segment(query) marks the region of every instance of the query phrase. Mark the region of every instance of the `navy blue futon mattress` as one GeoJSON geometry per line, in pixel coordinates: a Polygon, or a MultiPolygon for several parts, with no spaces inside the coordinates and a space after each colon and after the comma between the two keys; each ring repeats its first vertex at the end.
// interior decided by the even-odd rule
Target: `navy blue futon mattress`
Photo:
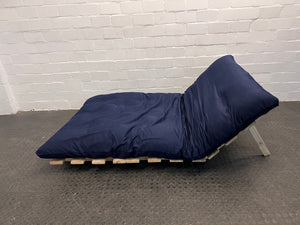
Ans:
{"type": "Polygon", "coordinates": [[[119,158],[135,158],[145,156],[172,159],[196,160],[209,155],[221,145],[227,142],[259,117],[278,105],[278,99],[266,91],[243,69],[237,64],[232,56],[228,55],[216,60],[183,94],[177,93],[140,93],[136,92],[99,95],[88,99],[77,113],[43,145],[36,152],[39,157],[44,158],[104,158],[108,157],[119,158]]]}

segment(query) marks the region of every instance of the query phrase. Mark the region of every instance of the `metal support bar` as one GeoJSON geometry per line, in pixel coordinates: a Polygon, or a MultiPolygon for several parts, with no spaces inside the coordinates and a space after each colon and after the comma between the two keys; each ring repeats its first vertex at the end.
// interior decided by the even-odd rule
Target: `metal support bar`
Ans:
{"type": "Polygon", "coordinates": [[[249,126],[249,130],[253,137],[257,143],[260,149],[264,156],[269,156],[270,154],[270,153],[267,147],[258,131],[254,125],[250,127],[249,126]]]}

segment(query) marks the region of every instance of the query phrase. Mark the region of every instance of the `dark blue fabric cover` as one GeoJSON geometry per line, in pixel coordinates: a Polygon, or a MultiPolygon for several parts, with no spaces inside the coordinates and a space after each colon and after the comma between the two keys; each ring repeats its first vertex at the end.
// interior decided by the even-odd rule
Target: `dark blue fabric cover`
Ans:
{"type": "Polygon", "coordinates": [[[38,149],[37,155],[43,158],[75,158],[79,157],[98,158],[112,157],[117,158],[134,158],[144,156],[174,159],[194,160],[202,158],[210,154],[222,144],[228,141],[259,117],[278,105],[278,99],[266,91],[244,70],[235,62],[233,57],[229,55],[216,60],[183,94],[175,93],[119,93],[95,96],[87,100],[79,111],[60,130],[38,149]]]}

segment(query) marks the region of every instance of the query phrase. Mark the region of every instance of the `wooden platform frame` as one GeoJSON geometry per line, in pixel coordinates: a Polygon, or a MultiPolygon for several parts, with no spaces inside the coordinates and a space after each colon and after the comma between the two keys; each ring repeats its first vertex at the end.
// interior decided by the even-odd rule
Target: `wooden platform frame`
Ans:
{"type": "MultiPolygon", "coordinates": [[[[146,157],[132,158],[124,159],[108,157],[108,158],[101,159],[81,158],[73,158],[57,159],[53,159],[50,161],[50,165],[62,165],[66,162],[68,162],[72,165],[82,165],[86,162],[90,162],[94,165],[103,165],[107,163],[105,162],[111,162],[114,164],[123,164],[140,163],[140,161],[146,161],[149,163],[160,163],[163,161],[168,161],[171,163],[183,163],[184,161],[185,160],[178,159],[152,158],[146,157]]],[[[267,147],[258,131],[255,126],[255,122],[249,126],[244,130],[249,130],[252,135],[254,139],[257,143],[263,155],[263,156],[267,156],[271,155],[267,147]]],[[[217,155],[222,147],[230,145],[231,143],[237,139],[238,135],[236,135],[236,136],[226,143],[223,144],[215,151],[210,155],[200,159],[191,161],[194,163],[203,163],[211,159],[217,155]]]]}

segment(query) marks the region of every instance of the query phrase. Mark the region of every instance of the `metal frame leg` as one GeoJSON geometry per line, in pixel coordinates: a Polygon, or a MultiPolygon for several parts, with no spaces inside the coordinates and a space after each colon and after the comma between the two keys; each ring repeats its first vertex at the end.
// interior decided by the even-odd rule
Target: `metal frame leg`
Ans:
{"type": "Polygon", "coordinates": [[[258,131],[254,125],[253,124],[250,128],[249,126],[249,130],[253,137],[257,143],[260,149],[264,156],[269,156],[270,154],[270,153],[267,147],[258,131]]]}

